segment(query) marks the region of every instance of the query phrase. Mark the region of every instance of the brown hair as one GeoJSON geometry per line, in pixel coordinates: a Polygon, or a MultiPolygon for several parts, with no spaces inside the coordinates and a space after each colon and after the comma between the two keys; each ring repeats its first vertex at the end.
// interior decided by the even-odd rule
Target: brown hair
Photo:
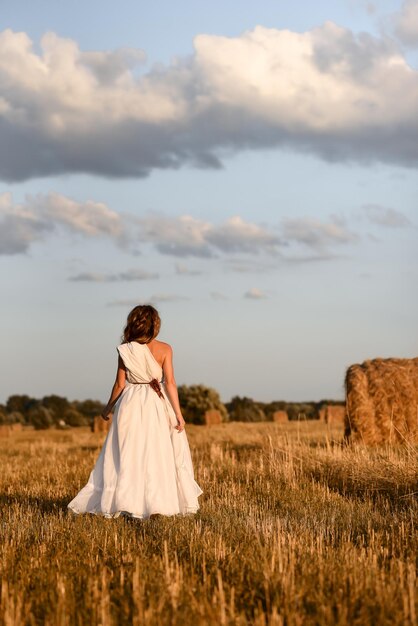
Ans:
{"type": "Polygon", "coordinates": [[[158,334],[161,326],[161,320],[157,310],[152,305],[138,305],[132,309],[127,318],[127,322],[123,334],[123,340],[125,343],[133,341],[136,341],[142,344],[148,343],[154,339],[158,334]]]}

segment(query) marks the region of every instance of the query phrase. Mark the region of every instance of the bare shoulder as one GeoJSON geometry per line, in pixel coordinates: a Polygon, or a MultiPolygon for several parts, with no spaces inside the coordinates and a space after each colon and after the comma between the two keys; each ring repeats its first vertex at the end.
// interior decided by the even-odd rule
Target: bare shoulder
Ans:
{"type": "Polygon", "coordinates": [[[172,356],[172,348],[168,343],[157,340],[152,341],[152,352],[153,354],[159,362],[161,364],[171,360],[172,356]]]}
{"type": "Polygon", "coordinates": [[[166,354],[170,354],[172,353],[172,349],[171,345],[165,342],[159,341],[160,340],[155,340],[155,342],[157,345],[160,352],[166,354]]]}

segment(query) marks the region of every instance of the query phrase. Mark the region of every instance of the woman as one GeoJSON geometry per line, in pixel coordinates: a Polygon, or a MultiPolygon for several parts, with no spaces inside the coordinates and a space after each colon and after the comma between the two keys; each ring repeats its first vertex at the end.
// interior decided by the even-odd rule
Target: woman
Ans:
{"type": "Polygon", "coordinates": [[[136,518],[145,519],[156,514],[169,515],[195,513],[199,509],[198,498],[203,492],[194,479],[193,466],[174,376],[171,346],[156,339],[161,323],[159,315],[155,308],[149,305],[135,307],[128,315],[122,344],[118,346],[118,366],[116,378],[108,403],[102,414],[103,419],[108,420],[110,412],[115,408],[111,426],[97,461],[85,486],[67,506],[75,513],[87,513],[101,514],[107,517],[117,517],[122,513],[136,518]]]}

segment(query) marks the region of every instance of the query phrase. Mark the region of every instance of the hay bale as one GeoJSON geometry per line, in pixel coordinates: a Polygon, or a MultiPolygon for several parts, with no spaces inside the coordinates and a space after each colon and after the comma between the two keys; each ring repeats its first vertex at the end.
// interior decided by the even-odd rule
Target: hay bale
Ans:
{"type": "Polygon", "coordinates": [[[6,424],[2,424],[1,426],[0,424],[0,438],[4,438],[9,437],[12,433],[10,426],[11,425],[6,424]]]}
{"type": "Polygon", "coordinates": [[[326,407],[324,407],[319,410],[319,419],[321,422],[325,422],[326,414],[326,407]]]}
{"type": "Polygon", "coordinates": [[[273,421],[277,423],[287,423],[289,420],[287,411],[282,410],[278,410],[273,413],[273,421]]]}
{"type": "Polygon", "coordinates": [[[95,433],[106,433],[109,431],[112,421],[112,415],[109,416],[109,420],[107,421],[103,419],[100,415],[96,415],[93,419],[91,430],[95,433]]]}
{"type": "Polygon", "coordinates": [[[14,424],[10,424],[11,433],[12,432],[21,432],[23,429],[23,427],[21,423],[12,423],[14,424]]]}
{"type": "Polygon", "coordinates": [[[402,442],[408,442],[413,443],[418,441],[418,358],[412,359],[377,359],[366,361],[362,365],[356,364],[348,368],[345,381],[347,413],[345,425],[345,433],[348,438],[368,444],[376,444],[402,442]]]}
{"type": "Polygon", "coordinates": [[[222,420],[222,417],[221,412],[215,409],[210,409],[205,411],[204,418],[204,423],[208,426],[221,424],[222,420]]]}
{"type": "Polygon", "coordinates": [[[346,410],[345,406],[339,405],[326,405],[324,412],[324,421],[329,425],[334,424],[332,425],[338,424],[345,425],[345,418],[346,410]]]}

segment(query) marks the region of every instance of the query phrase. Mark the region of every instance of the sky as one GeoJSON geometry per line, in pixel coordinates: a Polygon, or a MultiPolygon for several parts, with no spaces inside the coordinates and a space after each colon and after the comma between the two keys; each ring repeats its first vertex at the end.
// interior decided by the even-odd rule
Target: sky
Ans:
{"type": "Polygon", "coordinates": [[[116,371],[118,346],[128,311],[137,304],[152,302],[163,317],[160,339],[172,344],[177,384],[205,384],[218,390],[224,402],[237,394],[261,401],[343,399],[345,370],[350,364],[377,357],[413,357],[417,355],[418,271],[418,1],[308,0],[213,1],[141,2],[137,0],[71,2],[3,0],[0,15],[0,251],[3,370],[0,385],[0,403],[15,393],[40,397],[54,393],[73,399],[93,398],[107,401],[116,371]]]}

